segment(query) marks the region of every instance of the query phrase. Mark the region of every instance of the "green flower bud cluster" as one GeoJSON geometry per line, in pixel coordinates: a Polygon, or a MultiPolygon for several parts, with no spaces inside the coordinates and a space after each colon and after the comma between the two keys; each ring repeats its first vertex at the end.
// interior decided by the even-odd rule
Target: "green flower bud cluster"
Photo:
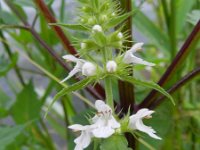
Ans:
{"type": "MultiPolygon", "coordinates": [[[[98,67],[96,75],[101,78],[106,76],[108,74],[113,74],[113,73],[117,74],[121,72],[129,65],[123,63],[122,58],[118,58],[115,53],[116,49],[122,53],[123,48],[123,44],[127,37],[126,33],[122,33],[122,22],[130,16],[130,14],[123,15],[121,10],[119,6],[120,4],[111,0],[79,0],[80,4],[79,9],[79,19],[78,25],[83,28],[82,33],[83,31],[86,35],[84,39],[79,39],[81,38],[76,39],[75,44],[79,52],[81,58],[87,59],[87,61],[91,62],[98,67]],[[118,29],[114,30],[117,25],[118,29]],[[112,60],[112,63],[108,62],[112,60]],[[95,57],[92,56],[95,55],[95,57]]],[[[129,71],[125,71],[126,75],[129,71]]]]}

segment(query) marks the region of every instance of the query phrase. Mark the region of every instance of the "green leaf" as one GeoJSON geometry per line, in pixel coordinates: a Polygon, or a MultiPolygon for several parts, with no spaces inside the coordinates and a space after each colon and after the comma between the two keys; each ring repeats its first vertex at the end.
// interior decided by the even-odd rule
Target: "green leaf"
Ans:
{"type": "Polygon", "coordinates": [[[141,81],[143,80],[136,79],[132,77],[128,76],[124,77],[122,77],[122,79],[133,84],[134,84],[147,87],[154,89],[161,93],[171,100],[171,102],[175,105],[174,99],[173,99],[171,95],[167,93],[164,89],[157,84],[153,82],[141,81]]]}
{"type": "Polygon", "coordinates": [[[12,105],[13,103],[13,102],[9,96],[0,88],[0,118],[4,117],[8,115],[8,111],[12,105]]]}
{"type": "Polygon", "coordinates": [[[123,135],[116,135],[112,136],[106,139],[102,142],[100,146],[100,150],[131,150],[131,148],[128,148],[128,143],[126,139],[123,135]]]}
{"type": "Polygon", "coordinates": [[[54,26],[58,26],[65,27],[69,29],[82,31],[86,31],[90,30],[86,27],[80,24],[71,24],[57,23],[49,23],[49,25],[54,26]]]}
{"type": "Polygon", "coordinates": [[[153,22],[140,11],[137,11],[137,13],[133,18],[133,23],[139,31],[149,39],[150,43],[152,43],[156,45],[159,49],[165,52],[169,50],[169,41],[167,35],[162,32],[153,22]]]}
{"type": "Polygon", "coordinates": [[[18,24],[19,22],[19,21],[12,13],[5,11],[1,9],[0,10],[0,24],[4,24],[9,25],[18,24]]]}
{"type": "Polygon", "coordinates": [[[16,65],[18,58],[18,53],[15,53],[11,56],[13,57],[10,59],[11,62],[9,64],[9,60],[8,60],[4,58],[6,57],[2,56],[0,58],[0,77],[3,76],[4,76],[16,65]]]}
{"type": "Polygon", "coordinates": [[[178,34],[183,28],[186,21],[187,15],[189,11],[190,11],[195,3],[195,1],[193,0],[187,1],[189,0],[176,0],[176,9],[177,7],[176,12],[178,12],[174,15],[176,15],[176,30],[178,34]]]}
{"type": "Polygon", "coordinates": [[[11,109],[11,112],[12,116],[16,123],[21,124],[19,123],[23,123],[34,120],[34,119],[38,119],[40,115],[41,106],[41,102],[38,99],[37,95],[34,90],[34,88],[32,82],[29,83],[29,84],[25,86],[21,92],[17,95],[16,101],[13,105],[11,109]]]}
{"type": "Polygon", "coordinates": [[[45,119],[48,113],[52,107],[52,106],[56,101],[57,100],[61,97],[67,94],[68,93],[81,89],[85,87],[89,84],[93,82],[95,80],[92,78],[86,78],[70,86],[63,89],[55,95],[50,105],[49,105],[45,114],[45,119]]]}
{"type": "Polygon", "coordinates": [[[196,25],[200,19],[200,10],[193,10],[192,12],[188,14],[187,19],[187,21],[194,25],[196,25]]]}
{"type": "Polygon", "coordinates": [[[120,16],[115,17],[111,19],[110,20],[105,26],[105,27],[109,29],[110,28],[115,27],[121,23],[123,23],[123,21],[124,21],[129,17],[132,15],[133,15],[134,12],[128,12],[130,13],[126,13],[120,16]]]}
{"type": "Polygon", "coordinates": [[[4,150],[6,147],[7,146],[13,142],[15,142],[17,136],[21,134],[24,128],[24,126],[22,125],[17,125],[19,126],[9,127],[0,127],[0,150],[4,150]]]}

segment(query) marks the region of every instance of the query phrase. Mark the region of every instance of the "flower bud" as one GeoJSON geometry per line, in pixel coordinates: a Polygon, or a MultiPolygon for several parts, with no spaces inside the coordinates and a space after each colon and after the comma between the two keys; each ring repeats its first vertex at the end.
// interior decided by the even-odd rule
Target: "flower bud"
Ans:
{"type": "Polygon", "coordinates": [[[92,76],[96,74],[96,66],[90,62],[85,62],[82,67],[82,74],[86,76],[92,76]]]}
{"type": "Polygon", "coordinates": [[[95,32],[102,32],[102,27],[99,25],[94,25],[92,29],[94,33],[95,32]]]}
{"type": "Polygon", "coordinates": [[[106,67],[107,71],[111,73],[116,71],[117,69],[117,65],[115,61],[111,60],[112,61],[108,61],[106,65],[106,67]]]}
{"type": "Polygon", "coordinates": [[[88,23],[90,24],[94,24],[95,23],[95,19],[91,17],[91,18],[88,19],[88,23]]]}
{"type": "Polygon", "coordinates": [[[107,21],[108,18],[107,15],[101,15],[100,18],[101,21],[107,21]]]}
{"type": "Polygon", "coordinates": [[[121,39],[123,38],[123,36],[122,32],[119,32],[117,35],[118,38],[121,39]]]}
{"type": "Polygon", "coordinates": [[[86,43],[82,42],[81,45],[81,49],[85,49],[86,47],[86,43]]]}
{"type": "Polygon", "coordinates": [[[114,12],[110,15],[113,17],[117,16],[116,15],[116,13],[114,12]]]}

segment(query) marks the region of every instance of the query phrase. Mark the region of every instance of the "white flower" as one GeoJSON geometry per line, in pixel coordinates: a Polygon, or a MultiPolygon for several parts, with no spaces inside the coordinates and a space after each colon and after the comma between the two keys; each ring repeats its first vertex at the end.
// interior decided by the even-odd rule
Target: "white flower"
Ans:
{"type": "Polygon", "coordinates": [[[75,56],[71,55],[64,55],[63,58],[64,59],[68,60],[66,61],[71,61],[75,63],[76,63],[75,67],[71,70],[66,78],[61,81],[62,84],[64,82],[73,76],[77,73],[82,71],[82,74],[86,76],[90,76],[94,75],[96,70],[96,66],[93,64],[82,59],[76,58],[75,56]]]}
{"type": "Polygon", "coordinates": [[[112,61],[108,61],[106,65],[106,68],[108,72],[115,72],[117,69],[117,65],[115,61],[111,60],[112,61]]]}
{"type": "Polygon", "coordinates": [[[90,62],[85,62],[82,67],[82,74],[86,76],[91,76],[95,75],[96,71],[96,66],[90,62]]]}
{"type": "Polygon", "coordinates": [[[101,100],[97,100],[95,103],[95,106],[98,112],[98,114],[93,117],[92,120],[94,124],[93,123],[94,129],[92,131],[93,135],[98,138],[106,138],[112,135],[115,131],[115,129],[119,128],[120,126],[120,125],[115,119],[112,115],[112,111],[110,107],[101,100]]]}
{"type": "Polygon", "coordinates": [[[102,27],[99,25],[94,25],[92,29],[94,33],[95,32],[102,32],[102,27]]]}
{"type": "Polygon", "coordinates": [[[155,134],[157,132],[153,129],[151,129],[153,128],[145,125],[144,126],[142,119],[145,118],[151,118],[151,114],[155,112],[154,111],[153,111],[145,108],[141,109],[135,114],[129,117],[129,128],[134,130],[138,130],[146,133],[153,138],[161,140],[162,139],[155,134]]]}
{"type": "Polygon", "coordinates": [[[88,125],[84,126],[77,124],[75,124],[68,127],[69,128],[75,131],[81,131],[81,135],[74,140],[74,141],[76,144],[75,149],[73,150],[82,150],[87,147],[88,147],[91,141],[91,139],[93,136],[91,132],[91,126],[88,125]]]}
{"type": "Polygon", "coordinates": [[[118,38],[121,39],[123,38],[123,36],[122,32],[119,32],[117,35],[118,38]]]}
{"type": "Polygon", "coordinates": [[[130,50],[126,51],[123,58],[124,63],[129,64],[131,63],[136,64],[141,64],[149,66],[153,66],[156,64],[148,62],[143,60],[144,59],[139,58],[132,54],[134,53],[142,48],[143,43],[137,43],[133,45],[130,50]]]}

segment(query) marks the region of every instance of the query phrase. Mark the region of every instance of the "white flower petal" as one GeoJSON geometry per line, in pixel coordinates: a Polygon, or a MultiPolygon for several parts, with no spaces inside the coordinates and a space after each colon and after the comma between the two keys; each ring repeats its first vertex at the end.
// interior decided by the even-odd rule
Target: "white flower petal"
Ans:
{"type": "Polygon", "coordinates": [[[132,53],[134,53],[139,50],[143,48],[142,47],[144,43],[137,43],[133,45],[129,51],[132,53]]]}
{"type": "Polygon", "coordinates": [[[106,104],[105,103],[105,102],[101,100],[97,100],[95,103],[95,106],[98,112],[103,112],[101,113],[107,112],[112,113],[112,111],[110,107],[106,104]]]}
{"type": "Polygon", "coordinates": [[[77,62],[81,60],[72,55],[65,55],[63,56],[62,57],[62,58],[68,60],[68,61],[77,62]]]}
{"type": "Polygon", "coordinates": [[[75,144],[76,142],[75,150],[82,150],[87,147],[90,143],[91,141],[92,136],[93,138],[92,132],[91,134],[92,127],[89,125],[84,126],[79,124],[75,124],[68,127],[69,128],[75,131],[81,131],[81,135],[74,140],[75,144]]]}
{"type": "Polygon", "coordinates": [[[138,110],[136,114],[133,116],[136,116],[136,118],[143,118],[147,116],[149,116],[155,112],[146,108],[144,108],[139,110],[138,110]]]}
{"type": "Polygon", "coordinates": [[[98,138],[107,138],[112,135],[115,131],[115,130],[107,126],[102,126],[104,127],[97,128],[92,131],[93,135],[98,138]]]}
{"type": "Polygon", "coordinates": [[[109,127],[110,125],[113,129],[120,128],[120,122],[119,124],[113,116],[110,117],[112,118],[108,120],[109,127]]]}
{"type": "Polygon", "coordinates": [[[143,120],[138,120],[136,123],[136,128],[141,131],[146,133],[150,136],[156,139],[162,139],[153,133],[156,133],[156,131],[150,127],[144,125],[142,121],[143,120]]]}
{"type": "Polygon", "coordinates": [[[68,126],[68,128],[73,130],[78,131],[86,130],[87,127],[79,124],[73,124],[75,125],[68,126]]]}
{"type": "Polygon", "coordinates": [[[91,133],[86,130],[87,131],[82,131],[81,135],[73,141],[76,143],[77,147],[77,148],[81,148],[82,146],[83,149],[89,146],[89,145],[91,141],[91,133]]]}
{"type": "Polygon", "coordinates": [[[67,77],[60,82],[62,83],[66,81],[76,74],[77,73],[81,71],[83,64],[83,63],[78,61],[74,68],[70,71],[67,77]]]}
{"type": "Polygon", "coordinates": [[[131,63],[140,64],[150,66],[155,66],[155,64],[150,62],[145,61],[142,59],[133,55],[132,54],[131,60],[130,58],[131,63]]]}
{"type": "Polygon", "coordinates": [[[76,145],[74,149],[75,150],[83,150],[83,147],[80,145],[76,145]]]}

